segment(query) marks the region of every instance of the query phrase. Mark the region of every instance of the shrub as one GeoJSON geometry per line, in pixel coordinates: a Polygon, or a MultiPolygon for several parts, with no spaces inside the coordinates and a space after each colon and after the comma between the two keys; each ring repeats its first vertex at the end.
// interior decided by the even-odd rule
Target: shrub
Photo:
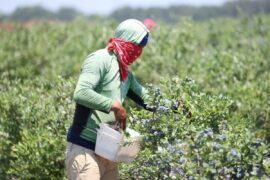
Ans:
{"type": "Polygon", "coordinates": [[[74,87],[70,80],[65,80],[59,77],[55,82],[42,81],[35,79],[28,81],[12,81],[12,83],[3,76],[4,81],[0,84],[5,93],[0,94],[2,101],[0,110],[1,115],[0,122],[1,122],[0,131],[3,139],[0,143],[0,161],[1,179],[9,178],[28,179],[42,179],[46,178],[53,179],[58,179],[64,177],[64,166],[63,162],[64,156],[64,146],[66,139],[66,124],[71,122],[73,108],[73,104],[71,100],[71,94],[74,87]]]}
{"type": "Polygon", "coordinates": [[[131,179],[204,179],[227,179],[256,178],[269,177],[269,164],[268,169],[265,167],[269,160],[269,146],[263,140],[256,137],[253,132],[245,128],[232,126],[228,122],[236,119],[229,112],[230,107],[233,103],[232,100],[222,95],[217,96],[200,92],[197,86],[192,79],[179,80],[177,77],[172,80],[162,82],[165,92],[160,92],[160,88],[156,88],[151,85],[149,91],[151,95],[149,99],[149,105],[154,107],[158,110],[153,113],[132,109],[132,114],[129,119],[131,123],[130,126],[143,134],[144,138],[142,142],[142,151],[133,163],[126,165],[122,165],[122,177],[127,177],[131,179]],[[192,112],[192,116],[187,116],[185,109],[179,108],[175,111],[175,106],[178,107],[179,100],[183,101],[188,109],[192,112]]]}

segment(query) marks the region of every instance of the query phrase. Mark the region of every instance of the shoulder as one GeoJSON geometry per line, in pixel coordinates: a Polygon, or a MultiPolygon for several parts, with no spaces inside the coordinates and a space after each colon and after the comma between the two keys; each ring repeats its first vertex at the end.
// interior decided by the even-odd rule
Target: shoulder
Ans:
{"type": "Polygon", "coordinates": [[[83,66],[86,66],[90,64],[94,64],[93,63],[97,65],[103,66],[107,66],[107,64],[111,61],[108,61],[112,58],[111,56],[106,49],[101,49],[99,50],[98,50],[88,55],[85,60],[83,64],[83,66]]]}
{"type": "Polygon", "coordinates": [[[107,59],[111,57],[111,56],[107,51],[106,49],[102,49],[98,50],[90,54],[86,57],[86,60],[94,60],[92,61],[96,60],[100,60],[105,62],[106,60],[107,59]]]}

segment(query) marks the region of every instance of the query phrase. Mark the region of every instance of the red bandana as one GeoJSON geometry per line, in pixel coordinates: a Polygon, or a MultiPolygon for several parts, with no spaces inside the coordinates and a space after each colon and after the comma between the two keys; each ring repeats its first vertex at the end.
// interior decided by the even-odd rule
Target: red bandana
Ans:
{"type": "Polygon", "coordinates": [[[110,52],[114,50],[118,59],[119,66],[121,78],[121,81],[125,81],[128,75],[128,65],[132,64],[141,54],[142,52],[142,47],[139,46],[127,41],[117,38],[111,38],[108,43],[108,52],[110,52]]]}

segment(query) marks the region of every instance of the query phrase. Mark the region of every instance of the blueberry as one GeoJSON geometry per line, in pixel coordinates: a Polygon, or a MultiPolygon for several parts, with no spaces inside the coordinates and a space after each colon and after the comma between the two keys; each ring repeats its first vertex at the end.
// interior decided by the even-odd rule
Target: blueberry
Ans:
{"type": "Polygon", "coordinates": [[[154,121],[159,120],[155,117],[149,119],[150,121],[154,121]]]}
{"type": "Polygon", "coordinates": [[[212,133],[211,131],[207,133],[208,136],[212,136],[213,135],[213,131],[212,133]]]}
{"type": "Polygon", "coordinates": [[[189,77],[185,79],[187,81],[185,82],[190,82],[194,80],[190,77],[189,77]]]}
{"type": "Polygon", "coordinates": [[[206,133],[213,132],[212,128],[208,128],[210,127],[207,128],[203,131],[206,133]]]}
{"type": "Polygon", "coordinates": [[[234,149],[232,149],[231,152],[232,157],[236,157],[237,155],[237,151],[234,149]]]}
{"type": "Polygon", "coordinates": [[[216,161],[211,161],[210,160],[209,165],[214,167],[216,165],[216,161]]]}
{"type": "Polygon", "coordinates": [[[166,135],[161,131],[159,131],[157,135],[159,138],[162,138],[166,135]]]}
{"type": "Polygon", "coordinates": [[[241,172],[237,172],[236,175],[237,178],[241,178],[242,177],[242,173],[241,172]]]}
{"type": "Polygon", "coordinates": [[[43,161],[47,161],[45,160],[47,159],[45,155],[43,155],[42,158],[43,161]]]}
{"type": "Polygon", "coordinates": [[[156,88],[155,93],[155,95],[160,95],[160,88],[158,88],[160,87],[156,88]]]}
{"type": "Polygon", "coordinates": [[[252,144],[253,149],[254,148],[258,148],[261,144],[261,140],[257,140],[253,143],[252,144]]]}
{"type": "Polygon", "coordinates": [[[191,148],[194,149],[198,148],[198,145],[197,144],[193,144],[192,143],[191,148]]]}
{"type": "Polygon", "coordinates": [[[167,112],[168,108],[167,108],[164,106],[160,106],[159,105],[158,110],[162,112],[167,112]]]}
{"type": "Polygon", "coordinates": [[[198,133],[198,137],[203,138],[205,134],[203,131],[201,131],[198,133]]]}
{"type": "Polygon", "coordinates": [[[197,157],[193,158],[193,162],[197,163],[201,161],[201,158],[199,156],[195,156],[197,157]]]}
{"type": "Polygon", "coordinates": [[[208,129],[207,127],[204,131],[208,136],[212,136],[213,134],[213,129],[208,127],[208,129]]]}
{"type": "Polygon", "coordinates": [[[212,145],[213,149],[215,150],[219,150],[221,147],[222,146],[218,143],[214,142],[212,145]]]}
{"type": "Polygon", "coordinates": [[[181,158],[181,160],[180,158],[177,162],[180,164],[182,164],[186,161],[185,160],[181,158]]]}
{"type": "Polygon", "coordinates": [[[245,172],[242,168],[241,170],[241,167],[238,166],[236,169],[236,172],[235,177],[240,179],[241,178],[245,176],[245,172]]]}
{"type": "Polygon", "coordinates": [[[148,104],[146,105],[146,109],[152,109],[154,107],[148,104]]]}
{"type": "Polygon", "coordinates": [[[143,162],[143,166],[148,167],[152,166],[151,165],[149,162],[143,162]]]}
{"type": "Polygon", "coordinates": [[[225,139],[225,135],[223,134],[217,136],[217,140],[222,141],[225,139]]]}
{"type": "Polygon", "coordinates": [[[151,142],[150,138],[148,137],[146,137],[145,140],[147,142],[151,142]]]}
{"type": "Polygon", "coordinates": [[[142,119],[141,123],[144,124],[146,124],[146,119],[142,119]]]}
{"type": "Polygon", "coordinates": [[[173,147],[169,149],[170,154],[171,153],[175,153],[176,151],[177,150],[173,147]]]}
{"type": "Polygon", "coordinates": [[[178,149],[177,154],[183,155],[185,152],[183,150],[179,150],[178,149]]]}
{"type": "Polygon", "coordinates": [[[151,128],[149,131],[150,134],[153,134],[155,131],[155,129],[151,128]]]}

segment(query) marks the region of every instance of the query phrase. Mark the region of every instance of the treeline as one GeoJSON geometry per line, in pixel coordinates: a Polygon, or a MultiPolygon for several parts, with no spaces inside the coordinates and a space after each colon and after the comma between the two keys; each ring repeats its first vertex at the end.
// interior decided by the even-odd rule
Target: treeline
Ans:
{"type": "Polygon", "coordinates": [[[149,17],[167,22],[177,22],[181,16],[185,16],[192,17],[193,20],[197,21],[204,20],[216,17],[223,17],[225,16],[234,17],[238,16],[242,14],[248,15],[252,15],[260,13],[270,13],[270,0],[239,0],[237,1],[231,1],[226,3],[221,6],[203,6],[199,7],[189,6],[172,6],[168,8],[155,8],[143,9],[139,8],[137,9],[128,8],[128,7],[120,9],[112,13],[111,17],[112,17],[118,20],[122,20],[128,18],[135,17],[139,19],[143,19],[149,17]]]}
{"type": "Polygon", "coordinates": [[[0,21],[23,21],[27,21],[35,19],[48,20],[57,20],[68,21],[72,20],[76,17],[81,16],[81,17],[85,17],[87,16],[78,11],[72,8],[62,8],[55,12],[50,11],[40,6],[33,6],[31,7],[20,7],[15,10],[12,14],[8,15],[3,14],[1,15],[0,13],[0,21]]]}
{"type": "MultiPolygon", "coordinates": [[[[221,6],[203,6],[199,7],[182,5],[180,6],[173,6],[166,8],[159,8],[155,7],[151,8],[135,8],[125,7],[114,11],[108,17],[102,16],[105,18],[111,18],[116,20],[121,21],[128,18],[136,18],[142,20],[149,17],[157,20],[172,23],[178,21],[180,16],[187,16],[192,18],[193,20],[198,21],[204,20],[216,17],[236,17],[242,14],[248,15],[252,15],[260,13],[268,14],[270,11],[270,0],[238,0],[236,1],[231,1],[226,3],[221,6]]],[[[86,15],[72,8],[61,8],[56,12],[52,12],[39,6],[32,7],[25,7],[17,8],[13,13],[9,15],[5,15],[0,13],[0,21],[28,21],[33,19],[52,20],[70,21],[79,16],[89,19],[98,17],[95,15],[86,15]]]]}

